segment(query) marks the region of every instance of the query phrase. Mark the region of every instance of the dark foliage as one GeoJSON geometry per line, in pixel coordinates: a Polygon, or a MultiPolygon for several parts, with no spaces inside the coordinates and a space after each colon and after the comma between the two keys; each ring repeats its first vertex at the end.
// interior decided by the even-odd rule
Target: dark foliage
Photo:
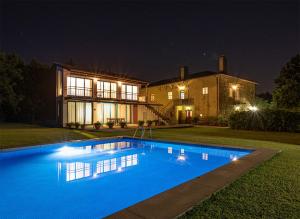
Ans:
{"type": "Polygon", "coordinates": [[[245,111],[232,113],[229,118],[229,126],[234,129],[254,130],[273,131],[283,131],[294,132],[299,131],[300,119],[300,112],[293,112],[282,110],[275,110],[267,109],[262,111],[257,112],[245,111]]]}
{"type": "Polygon", "coordinates": [[[273,102],[272,101],[272,97],[273,98],[272,94],[268,92],[264,92],[264,93],[257,94],[256,96],[261,99],[268,102],[269,103],[273,102]]]}
{"type": "Polygon", "coordinates": [[[19,85],[22,83],[24,70],[24,64],[20,57],[14,54],[10,55],[5,55],[7,54],[0,53],[0,116],[1,120],[12,119],[18,114],[20,110],[19,106],[21,101],[24,96],[22,92],[19,88],[19,85]]]}
{"type": "Polygon", "coordinates": [[[279,76],[275,81],[275,82],[277,86],[273,93],[274,100],[278,107],[281,108],[287,108],[287,109],[300,107],[300,54],[298,54],[290,60],[282,69],[279,76]]]}
{"type": "Polygon", "coordinates": [[[33,60],[28,64],[24,64],[19,56],[1,53],[0,56],[0,112],[1,120],[10,121],[35,122],[43,122],[49,119],[53,119],[55,116],[55,107],[50,107],[55,105],[55,74],[53,70],[46,65],[41,64],[34,60],[33,60]]]}

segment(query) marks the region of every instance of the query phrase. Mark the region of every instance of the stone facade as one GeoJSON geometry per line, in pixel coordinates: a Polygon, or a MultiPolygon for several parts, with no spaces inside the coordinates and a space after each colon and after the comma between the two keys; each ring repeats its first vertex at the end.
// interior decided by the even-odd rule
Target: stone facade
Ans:
{"type": "Polygon", "coordinates": [[[256,83],[254,82],[235,77],[225,74],[211,72],[210,75],[202,74],[206,76],[202,76],[198,73],[196,78],[194,75],[187,76],[187,79],[181,80],[166,81],[158,85],[154,84],[142,89],[141,94],[146,95],[149,103],[153,104],[157,104],[157,111],[169,118],[174,123],[183,123],[194,117],[200,117],[204,118],[209,117],[215,117],[228,114],[236,104],[251,104],[254,100],[256,83]]]}

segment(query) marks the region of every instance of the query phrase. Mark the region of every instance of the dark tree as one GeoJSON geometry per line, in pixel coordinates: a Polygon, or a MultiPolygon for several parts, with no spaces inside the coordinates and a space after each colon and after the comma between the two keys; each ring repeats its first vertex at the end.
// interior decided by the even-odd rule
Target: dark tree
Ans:
{"type": "Polygon", "coordinates": [[[34,122],[40,119],[40,115],[42,114],[44,109],[47,105],[45,101],[46,100],[45,89],[50,89],[49,86],[52,86],[48,79],[51,72],[48,66],[40,63],[33,59],[27,66],[26,64],[25,70],[23,74],[23,83],[19,87],[24,95],[24,97],[21,102],[20,107],[22,113],[19,115],[19,119],[23,121],[30,122],[34,122]]]}
{"type": "Polygon", "coordinates": [[[283,108],[290,108],[288,109],[300,107],[300,54],[297,54],[295,57],[291,58],[291,59],[282,69],[279,76],[275,81],[275,82],[277,86],[273,93],[273,96],[274,100],[278,107],[283,108]]]}
{"type": "Polygon", "coordinates": [[[24,65],[23,61],[21,60],[19,56],[13,54],[11,55],[0,53],[0,118],[3,120],[13,120],[15,116],[19,111],[19,104],[23,97],[23,95],[19,88],[20,83],[23,79],[24,65]]]}
{"type": "Polygon", "coordinates": [[[256,95],[257,97],[262,99],[263,100],[268,102],[269,103],[273,102],[272,101],[272,94],[268,92],[263,92],[265,93],[261,93],[256,95]]]}

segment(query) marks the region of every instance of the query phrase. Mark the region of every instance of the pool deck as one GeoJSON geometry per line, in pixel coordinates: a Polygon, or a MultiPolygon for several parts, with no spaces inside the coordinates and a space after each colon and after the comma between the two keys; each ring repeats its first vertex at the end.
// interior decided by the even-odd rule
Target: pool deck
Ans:
{"type": "MultiPolygon", "coordinates": [[[[214,193],[222,189],[230,184],[249,171],[265,161],[271,158],[280,151],[268,149],[259,149],[251,148],[250,149],[255,150],[250,154],[206,174],[189,181],[152,197],[127,208],[117,212],[107,217],[111,219],[115,218],[130,219],[171,218],[175,218],[183,214],[197,204],[208,198],[214,193]]],[[[237,147],[223,145],[219,145],[219,147],[225,147],[247,149],[249,148],[237,147]]],[[[185,143],[196,144],[193,142],[181,142],[185,143]]],[[[218,145],[212,145],[210,146],[218,147],[218,145]]],[[[177,140],[176,143],[180,143],[177,140]]]]}

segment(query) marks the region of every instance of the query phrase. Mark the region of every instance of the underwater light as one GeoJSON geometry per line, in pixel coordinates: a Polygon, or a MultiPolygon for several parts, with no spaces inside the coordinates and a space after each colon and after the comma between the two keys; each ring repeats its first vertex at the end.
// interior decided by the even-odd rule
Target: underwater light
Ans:
{"type": "Polygon", "coordinates": [[[179,155],[177,159],[178,160],[185,161],[186,159],[187,158],[183,155],[179,155]]]}
{"type": "Polygon", "coordinates": [[[86,154],[91,153],[91,150],[88,150],[82,149],[82,147],[77,148],[75,147],[64,146],[58,149],[58,154],[62,156],[73,156],[86,154]]]}

